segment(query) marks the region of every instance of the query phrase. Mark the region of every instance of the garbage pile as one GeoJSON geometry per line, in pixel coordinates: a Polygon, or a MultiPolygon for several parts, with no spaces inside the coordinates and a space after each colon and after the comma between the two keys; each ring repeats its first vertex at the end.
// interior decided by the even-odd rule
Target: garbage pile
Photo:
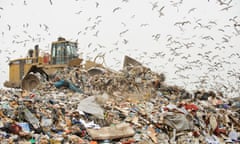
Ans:
{"type": "Polygon", "coordinates": [[[35,89],[31,91],[21,90],[1,90],[0,117],[0,139],[1,143],[57,144],[63,143],[76,144],[131,144],[135,143],[140,144],[152,143],[159,144],[175,144],[204,143],[208,144],[235,143],[240,143],[240,97],[234,98],[228,98],[222,95],[221,92],[198,90],[190,92],[180,87],[165,84],[165,74],[159,74],[141,65],[135,66],[127,66],[122,70],[117,72],[106,69],[95,69],[90,72],[74,67],[67,68],[56,73],[50,81],[42,81],[40,85],[35,89]]]}

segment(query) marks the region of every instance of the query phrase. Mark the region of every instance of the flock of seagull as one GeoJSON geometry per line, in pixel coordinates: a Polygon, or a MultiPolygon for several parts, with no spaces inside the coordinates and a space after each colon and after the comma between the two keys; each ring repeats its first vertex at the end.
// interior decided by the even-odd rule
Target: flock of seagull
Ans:
{"type": "MultiPolygon", "coordinates": [[[[91,39],[105,39],[102,37],[101,24],[105,21],[104,16],[98,15],[94,17],[88,17],[85,22],[90,25],[86,25],[80,30],[76,31],[75,37],[71,39],[77,40],[81,44],[81,37],[89,37],[89,42],[81,46],[80,51],[85,51],[88,59],[93,59],[93,56],[99,53],[108,55],[121,54],[131,55],[136,59],[155,71],[164,72],[170,75],[166,78],[175,82],[180,81],[183,87],[189,88],[189,86],[194,86],[198,89],[211,89],[224,91],[226,96],[239,96],[240,92],[240,66],[239,68],[240,52],[232,42],[235,38],[240,40],[240,16],[234,16],[229,17],[225,24],[212,19],[207,21],[203,19],[194,17],[191,19],[186,16],[196,13],[195,12],[199,10],[196,6],[188,9],[184,18],[180,21],[175,21],[170,27],[175,28],[175,33],[181,33],[183,36],[175,35],[171,33],[167,34],[163,34],[160,32],[153,33],[149,36],[153,43],[162,44],[158,46],[161,47],[149,52],[148,48],[141,50],[137,48],[127,48],[132,42],[128,36],[132,31],[128,24],[130,22],[122,21],[120,24],[123,29],[117,33],[119,37],[111,44],[106,44],[102,42],[91,41],[91,39]],[[213,31],[218,34],[217,38],[212,32],[213,31]],[[186,33],[191,36],[184,36],[186,33]],[[171,69],[167,68],[171,65],[171,69]]],[[[51,29],[51,27],[44,23],[40,23],[37,27],[37,32],[33,35],[27,31],[31,27],[31,23],[26,22],[21,26],[22,32],[13,34],[11,41],[13,46],[24,47],[29,43],[35,43],[45,41],[47,36],[53,35],[51,29]]],[[[168,1],[169,5],[164,5],[160,4],[161,0],[155,0],[147,3],[153,13],[157,13],[157,17],[161,19],[168,16],[166,12],[169,7],[176,8],[177,12],[181,12],[181,6],[184,5],[184,0],[174,1],[168,1]]],[[[233,4],[238,0],[204,0],[209,2],[213,2],[220,7],[219,11],[222,12],[227,13],[236,6],[233,4]]],[[[124,10],[124,6],[131,2],[131,0],[120,0],[124,5],[113,7],[111,12],[113,16],[124,10]]],[[[0,49],[0,56],[7,55],[5,60],[6,64],[10,59],[12,54],[17,52],[17,49],[11,50],[7,48],[4,50],[0,49]]],[[[14,30],[11,24],[6,24],[5,29],[1,29],[1,40],[10,32],[14,30]]],[[[111,61],[115,62],[109,67],[119,67],[122,61],[115,57],[111,61]]],[[[139,23],[138,28],[141,29],[151,28],[151,22],[147,23],[139,23]]],[[[100,2],[101,0],[93,2],[95,9],[99,9],[104,2],[100,2]]],[[[78,10],[72,14],[76,16],[81,16],[86,10],[78,10]]],[[[131,14],[129,21],[134,20],[137,14],[131,14]]],[[[54,5],[58,1],[49,0],[49,5],[54,5]]],[[[4,6],[0,6],[0,22],[1,20],[1,11],[5,10],[4,6]]],[[[8,73],[4,68],[1,73],[8,73]]],[[[27,6],[28,2],[25,0],[23,4],[27,6]]],[[[75,0],[76,4],[82,0],[75,0]]]]}

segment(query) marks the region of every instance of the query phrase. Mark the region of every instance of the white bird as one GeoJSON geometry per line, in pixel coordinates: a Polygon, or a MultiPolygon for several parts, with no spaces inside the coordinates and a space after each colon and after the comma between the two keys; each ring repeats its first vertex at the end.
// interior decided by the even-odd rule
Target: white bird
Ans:
{"type": "Polygon", "coordinates": [[[99,6],[99,3],[97,1],[96,3],[96,8],[100,7],[99,6]]]}
{"type": "Polygon", "coordinates": [[[79,14],[83,11],[79,11],[74,14],[79,14]]]}
{"type": "Polygon", "coordinates": [[[104,48],[106,47],[100,44],[98,44],[99,48],[104,48]]]}
{"type": "Polygon", "coordinates": [[[188,14],[194,11],[195,10],[197,9],[195,8],[191,8],[188,12],[188,14]]]}
{"type": "Polygon", "coordinates": [[[174,24],[175,26],[178,25],[182,25],[182,26],[186,24],[191,24],[191,22],[189,21],[183,21],[181,22],[177,22],[174,24]]]}
{"type": "Polygon", "coordinates": [[[123,43],[126,44],[128,43],[128,40],[124,39],[123,38],[123,43]]]}
{"type": "Polygon", "coordinates": [[[120,23],[125,27],[126,27],[126,24],[123,22],[120,23]]]}
{"type": "Polygon", "coordinates": [[[226,11],[233,7],[234,6],[228,6],[226,7],[221,9],[220,11],[222,11],[226,10],[226,11]]]}
{"type": "Polygon", "coordinates": [[[234,16],[234,17],[229,19],[229,21],[233,21],[233,22],[237,23],[237,22],[236,18],[239,16],[234,16]]]}
{"type": "Polygon", "coordinates": [[[162,7],[158,10],[159,14],[159,17],[164,16],[164,13],[162,12],[165,7],[164,5],[163,7],[162,7]]]}
{"type": "Polygon", "coordinates": [[[226,0],[219,0],[217,1],[221,4],[219,5],[228,5],[233,1],[231,0],[227,1],[229,2],[225,2],[226,0]],[[224,1],[224,2],[223,2],[223,1],[224,1]]]}
{"type": "Polygon", "coordinates": [[[121,32],[120,31],[120,35],[119,33],[120,37],[127,32],[128,32],[128,29],[125,30],[121,32]]]}
{"type": "Polygon", "coordinates": [[[7,27],[8,25],[8,29],[10,32],[11,28],[11,27],[8,23],[7,27]]]}
{"type": "Polygon", "coordinates": [[[161,36],[160,34],[155,34],[151,36],[155,39],[154,40],[158,41],[161,36]]]}
{"type": "Polygon", "coordinates": [[[214,38],[210,36],[203,36],[202,39],[209,40],[214,40],[214,38]]]}
{"type": "Polygon", "coordinates": [[[53,5],[52,0],[49,0],[49,1],[52,6],[52,3],[53,5]]]}
{"type": "Polygon", "coordinates": [[[96,32],[93,36],[96,36],[97,37],[99,33],[99,30],[97,31],[96,32]]]}
{"type": "Polygon", "coordinates": [[[150,24],[141,24],[140,27],[145,27],[149,25],[150,24]]]}
{"type": "Polygon", "coordinates": [[[224,30],[222,29],[218,29],[219,31],[224,32],[224,30]]]}
{"type": "Polygon", "coordinates": [[[214,21],[210,21],[207,23],[216,25],[218,24],[214,21]]]}
{"type": "Polygon", "coordinates": [[[221,42],[226,43],[224,42],[229,42],[229,41],[226,37],[222,37],[223,41],[221,42]]]}
{"type": "Polygon", "coordinates": [[[153,10],[158,7],[158,2],[151,3],[152,5],[152,10],[153,10]]]}
{"type": "Polygon", "coordinates": [[[115,12],[121,9],[121,7],[117,7],[115,8],[114,8],[112,12],[114,13],[115,12]]]}
{"type": "Polygon", "coordinates": [[[88,48],[90,48],[92,44],[93,43],[89,43],[88,46],[88,48]]]}

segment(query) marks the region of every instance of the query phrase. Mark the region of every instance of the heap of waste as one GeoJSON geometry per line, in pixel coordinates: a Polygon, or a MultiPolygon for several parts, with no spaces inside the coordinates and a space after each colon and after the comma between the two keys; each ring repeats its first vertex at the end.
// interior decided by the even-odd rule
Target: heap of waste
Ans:
{"type": "Polygon", "coordinates": [[[95,70],[87,72],[75,67],[70,67],[56,73],[54,79],[47,81],[42,81],[40,85],[35,89],[31,91],[19,90],[1,90],[0,117],[0,139],[1,143],[27,143],[32,144],[36,143],[47,144],[71,143],[82,144],[86,143],[95,144],[131,144],[136,143],[140,144],[153,143],[159,144],[176,143],[183,144],[196,143],[212,143],[216,144],[227,143],[236,143],[240,142],[240,97],[230,98],[223,96],[221,92],[198,90],[190,92],[180,87],[165,84],[165,74],[159,74],[139,64],[125,65],[122,71],[114,71],[102,68],[100,73],[95,70]]]}

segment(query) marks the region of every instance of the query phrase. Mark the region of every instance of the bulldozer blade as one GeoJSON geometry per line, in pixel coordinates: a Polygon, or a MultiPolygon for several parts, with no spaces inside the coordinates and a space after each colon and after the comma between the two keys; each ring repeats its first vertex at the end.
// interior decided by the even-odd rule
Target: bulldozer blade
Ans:
{"type": "Polygon", "coordinates": [[[124,60],[123,68],[129,66],[142,66],[142,64],[136,60],[128,56],[126,56],[125,55],[124,60]]]}
{"type": "Polygon", "coordinates": [[[68,62],[68,66],[80,66],[83,60],[83,59],[78,58],[76,59],[71,60],[68,62]]]}

